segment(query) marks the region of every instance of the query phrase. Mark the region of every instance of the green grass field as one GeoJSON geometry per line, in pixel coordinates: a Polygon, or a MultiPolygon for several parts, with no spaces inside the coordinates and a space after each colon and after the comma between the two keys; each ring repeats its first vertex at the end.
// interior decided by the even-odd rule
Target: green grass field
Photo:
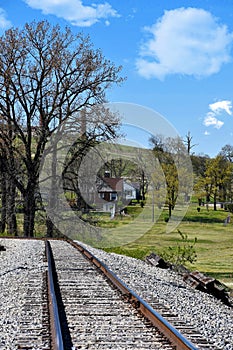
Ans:
{"type": "MultiPolygon", "coordinates": [[[[229,213],[222,209],[215,211],[210,207],[208,212],[205,206],[201,208],[200,212],[197,212],[197,204],[191,204],[185,217],[178,227],[181,232],[188,235],[188,239],[192,242],[197,238],[197,242],[195,248],[197,255],[197,261],[186,266],[194,271],[195,269],[213,276],[233,289],[233,215],[230,223],[225,226],[224,221],[229,213]]],[[[159,254],[165,250],[170,246],[174,246],[181,243],[181,238],[177,229],[170,233],[166,233],[166,223],[164,219],[168,215],[165,210],[159,219],[149,231],[133,242],[117,247],[105,249],[106,250],[142,259],[151,252],[159,254]]],[[[127,231],[127,224],[125,227],[127,231]]]]}

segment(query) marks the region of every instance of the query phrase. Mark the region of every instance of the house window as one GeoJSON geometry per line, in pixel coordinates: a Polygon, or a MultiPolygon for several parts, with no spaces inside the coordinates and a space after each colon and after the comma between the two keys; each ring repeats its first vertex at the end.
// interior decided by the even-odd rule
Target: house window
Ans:
{"type": "Polygon", "coordinates": [[[115,201],[117,198],[117,193],[110,193],[110,199],[111,201],[115,201]]]}

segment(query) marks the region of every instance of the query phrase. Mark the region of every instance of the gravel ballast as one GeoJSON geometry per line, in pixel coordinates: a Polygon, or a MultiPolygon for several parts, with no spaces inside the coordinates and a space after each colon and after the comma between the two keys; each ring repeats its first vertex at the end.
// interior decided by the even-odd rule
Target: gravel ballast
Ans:
{"type": "Polygon", "coordinates": [[[178,314],[182,320],[192,325],[208,340],[214,343],[216,347],[226,350],[233,350],[233,309],[227,306],[212,296],[189,287],[178,274],[170,270],[164,270],[160,268],[151,266],[140,260],[112,253],[107,253],[102,250],[93,248],[80,242],[79,243],[85,247],[108,266],[111,270],[133,290],[150,304],[156,299],[165,305],[170,307],[173,312],[178,314]]]}
{"type": "Polygon", "coordinates": [[[42,308],[32,304],[32,298],[35,297],[35,300],[42,297],[43,282],[42,275],[44,270],[48,267],[44,261],[44,242],[37,240],[1,239],[0,244],[7,249],[0,252],[0,343],[0,350],[10,350],[19,349],[19,346],[23,346],[24,339],[26,333],[28,339],[33,339],[33,345],[35,345],[35,349],[49,349],[48,344],[43,342],[43,336],[44,328],[42,322],[42,308]]]}
{"type": "MultiPolygon", "coordinates": [[[[169,307],[173,312],[179,314],[181,319],[199,329],[199,332],[220,349],[229,350],[233,350],[233,309],[225,305],[220,301],[213,297],[205,293],[193,289],[183,282],[182,278],[174,272],[169,270],[164,270],[149,265],[143,261],[112,253],[107,253],[99,249],[95,249],[89,246],[83,245],[101,260],[107,264],[111,270],[117,274],[128,286],[149,303],[153,304],[153,300],[157,300],[169,307]]],[[[41,277],[43,273],[47,269],[47,265],[44,260],[44,242],[39,240],[9,239],[1,238],[0,244],[6,248],[6,251],[0,251],[0,350],[12,350],[17,349],[22,335],[22,326],[28,305],[29,291],[31,292],[34,288],[35,297],[41,295],[43,286],[41,277]],[[38,281],[33,282],[38,275],[38,281]]],[[[40,320],[42,316],[40,309],[35,308],[31,309],[31,314],[29,311],[28,316],[32,327],[38,330],[39,335],[35,349],[44,349],[48,348],[46,344],[42,343],[42,337],[43,325],[40,320]]]]}

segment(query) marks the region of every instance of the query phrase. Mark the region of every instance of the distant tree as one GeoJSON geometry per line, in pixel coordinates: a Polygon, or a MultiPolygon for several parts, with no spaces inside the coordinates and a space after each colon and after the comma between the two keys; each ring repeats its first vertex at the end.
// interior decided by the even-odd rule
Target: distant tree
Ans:
{"type": "Polygon", "coordinates": [[[233,146],[229,144],[228,144],[223,147],[222,148],[219,154],[219,155],[223,156],[227,160],[231,162],[233,162],[233,146]]]}
{"type": "Polygon", "coordinates": [[[174,209],[179,193],[183,192],[186,196],[189,189],[189,181],[190,173],[186,166],[184,161],[187,154],[183,141],[180,137],[172,138],[163,138],[160,136],[150,139],[152,145],[154,142],[154,146],[153,150],[155,154],[159,161],[165,176],[166,186],[167,195],[166,202],[168,206],[169,214],[169,218],[172,214],[172,210],[174,209]],[[182,175],[182,180],[181,182],[178,176],[178,171],[177,166],[179,169],[179,174],[182,175]]]}
{"type": "Polygon", "coordinates": [[[166,148],[167,148],[166,141],[163,135],[157,134],[159,135],[154,135],[149,138],[149,143],[150,143],[154,153],[155,153],[156,157],[161,161],[163,160],[163,156],[165,156],[166,148]]]}
{"type": "Polygon", "coordinates": [[[207,161],[211,158],[209,156],[205,155],[191,155],[191,159],[193,168],[194,178],[194,191],[198,199],[199,205],[201,205],[204,199],[207,201],[209,201],[210,194],[210,190],[209,186],[205,182],[205,174],[207,165],[207,161]]]}
{"type": "Polygon", "coordinates": [[[192,138],[191,134],[189,130],[187,134],[185,137],[184,142],[186,145],[188,154],[190,155],[191,153],[191,149],[195,147],[198,144],[192,144],[192,142],[193,136],[192,138]]]}
{"type": "Polygon", "coordinates": [[[38,189],[38,181],[42,155],[49,136],[65,121],[72,117],[85,106],[90,106],[105,101],[105,90],[115,83],[120,83],[123,79],[118,75],[121,69],[104,58],[100,50],[93,50],[89,37],[85,37],[81,34],[73,35],[67,27],[63,32],[59,26],[53,26],[45,21],[26,24],[22,30],[10,28],[0,39],[0,113],[5,122],[12,125],[15,135],[14,143],[9,145],[5,142],[4,135],[0,133],[1,143],[9,149],[7,160],[7,167],[15,184],[23,196],[24,222],[24,236],[33,236],[34,230],[36,203],[36,193],[38,189]],[[12,162],[12,158],[17,159],[20,167],[10,168],[17,162],[12,162]]]}
{"type": "Polygon", "coordinates": [[[221,155],[217,155],[216,157],[207,161],[207,165],[205,173],[204,184],[205,187],[208,188],[208,194],[210,198],[212,196],[214,204],[214,210],[217,210],[217,200],[225,201],[226,197],[226,191],[227,185],[232,177],[232,166],[221,155]]]}
{"type": "Polygon", "coordinates": [[[206,164],[208,159],[210,159],[211,158],[207,155],[190,155],[191,158],[193,169],[194,174],[198,177],[203,177],[205,173],[206,169],[206,164]]]}
{"type": "Polygon", "coordinates": [[[113,159],[110,161],[105,163],[105,164],[100,170],[100,174],[103,178],[104,177],[106,172],[108,172],[110,173],[110,177],[116,178],[120,178],[125,175],[127,174],[127,169],[132,165],[130,164],[129,164],[128,160],[125,160],[121,158],[117,159],[113,159]]]}

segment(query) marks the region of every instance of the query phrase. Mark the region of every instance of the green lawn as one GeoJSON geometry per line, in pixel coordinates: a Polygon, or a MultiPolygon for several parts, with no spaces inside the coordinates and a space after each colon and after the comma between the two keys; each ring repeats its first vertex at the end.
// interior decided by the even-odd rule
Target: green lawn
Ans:
{"type": "MultiPolygon", "coordinates": [[[[202,272],[210,274],[233,288],[233,215],[230,223],[225,226],[224,221],[229,213],[222,209],[215,211],[211,208],[207,211],[203,206],[198,214],[196,204],[191,204],[185,217],[178,227],[181,232],[188,235],[190,242],[197,238],[196,248],[197,256],[197,261],[187,267],[191,269],[196,269],[202,272]]],[[[119,247],[109,248],[106,250],[142,259],[148,254],[153,251],[159,254],[164,251],[167,247],[175,245],[182,240],[177,230],[170,233],[166,233],[166,224],[164,219],[168,214],[164,212],[158,222],[154,224],[152,228],[142,236],[133,242],[124,245],[119,247]]]]}

